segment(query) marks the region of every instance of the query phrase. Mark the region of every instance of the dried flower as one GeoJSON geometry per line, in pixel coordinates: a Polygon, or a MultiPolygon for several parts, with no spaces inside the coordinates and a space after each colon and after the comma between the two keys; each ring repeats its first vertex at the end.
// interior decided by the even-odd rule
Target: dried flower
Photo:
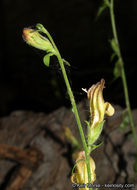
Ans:
{"type": "MultiPolygon", "coordinates": [[[[71,177],[71,179],[72,183],[79,184],[83,184],[86,186],[83,188],[78,188],[81,190],[88,190],[87,186],[88,180],[87,168],[85,158],[85,153],[86,152],[82,151],[80,152],[79,152],[76,160],[76,164],[75,171],[71,177]]],[[[94,184],[92,183],[96,180],[95,167],[95,163],[93,159],[92,158],[91,156],[90,159],[90,164],[91,178],[91,182],[88,183],[94,184]]]]}
{"type": "Polygon", "coordinates": [[[105,114],[109,116],[112,116],[114,113],[114,109],[110,103],[106,102],[104,102],[103,95],[103,90],[105,81],[104,79],[100,79],[102,80],[96,84],[91,86],[91,88],[87,91],[87,95],[90,102],[90,112],[91,116],[89,132],[88,137],[90,145],[91,144],[93,144],[98,138],[102,130],[104,117],[105,114]]]}

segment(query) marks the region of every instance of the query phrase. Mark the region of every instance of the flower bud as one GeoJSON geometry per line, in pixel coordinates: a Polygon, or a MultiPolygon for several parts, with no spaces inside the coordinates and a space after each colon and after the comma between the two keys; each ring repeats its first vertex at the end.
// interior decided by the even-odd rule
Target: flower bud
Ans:
{"type": "Polygon", "coordinates": [[[27,44],[28,44],[36,48],[46,51],[47,53],[51,53],[55,54],[55,51],[50,41],[45,37],[41,35],[38,31],[39,30],[35,30],[30,28],[24,28],[23,31],[23,37],[27,44]]]}
{"type": "Polygon", "coordinates": [[[87,182],[88,183],[94,184],[92,183],[96,180],[95,167],[95,163],[93,159],[92,158],[91,156],[90,159],[90,164],[91,178],[91,182],[88,182],[88,178],[87,169],[85,158],[85,153],[86,152],[83,151],[79,152],[76,160],[76,164],[75,171],[71,177],[71,179],[72,183],[81,184],[85,184],[85,187],[83,188],[78,188],[81,190],[88,190],[87,186],[87,182]]]}

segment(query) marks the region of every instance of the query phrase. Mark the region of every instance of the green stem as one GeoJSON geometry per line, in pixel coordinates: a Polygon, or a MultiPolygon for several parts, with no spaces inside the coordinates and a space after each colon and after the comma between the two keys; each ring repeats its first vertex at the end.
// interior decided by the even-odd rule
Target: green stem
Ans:
{"type": "MultiPolygon", "coordinates": [[[[67,89],[69,95],[73,110],[77,123],[79,130],[83,146],[85,152],[86,162],[87,167],[88,179],[89,183],[91,182],[91,178],[90,165],[90,156],[88,152],[88,149],[84,134],[82,127],[82,126],[79,116],[76,104],[73,93],[71,89],[71,88],[67,75],[64,65],[64,64],[58,49],[57,48],[51,36],[48,32],[46,32],[48,37],[49,37],[50,40],[53,45],[55,50],[56,50],[57,54],[56,55],[60,65],[64,79],[67,89]]],[[[89,190],[92,190],[92,188],[89,188],[89,190]]]]}
{"type": "Polygon", "coordinates": [[[124,66],[124,62],[121,54],[120,47],[119,43],[118,38],[116,27],[115,21],[114,8],[114,0],[110,0],[110,5],[109,7],[111,20],[113,35],[118,48],[118,58],[120,62],[121,68],[120,66],[121,70],[121,76],[124,90],[125,100],[126,105],[128,112],[129,119],[131,127],[132,132],[136,146],[137,148],[137,135],[136,133],[134,124],[132,115],[130,103],[129,99],[128,90],[127,82],[125,72],[124,66]]]}

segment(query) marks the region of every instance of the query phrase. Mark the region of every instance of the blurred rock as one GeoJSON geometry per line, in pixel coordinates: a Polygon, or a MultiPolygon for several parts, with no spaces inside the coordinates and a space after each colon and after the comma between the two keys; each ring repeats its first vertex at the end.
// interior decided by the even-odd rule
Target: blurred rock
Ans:
{"type": "MultiPolygon", "coordinates": [[[[68,190],[72,189],[70,179],[71,170],[73,166],[70,147],[67,141],[63,135],[62,126],[66,126],[70,128],[75,136],[80,140],[79,133],[76,124],[74,116],[71,111],[63,107],[59,109],[48,115],[46,115],[43,113],[36,113],[25,111],[17,111],[12,113],[6,117],[0,118],[0,143],[3,143],[20,147],[24,149],[30,147],[36,147],[40,149],[44,156],[43,160],[38,168],[34,171],[29,179],[25,184],[23,190],[64,190],[64,189],[68,190]]],[[[116,112],[114,116],[106,119],[105,127],[104,128],[103,133],[100,138],[105,143],[100,147],[93,151],[92,155],[96,163],[96,173],[97,177],[96,184],[133,183],[137,183],[135,179],[133,181],[133,164],[135,160],[136,149],[132,135],[128,135],[130,131],[129,125],[124,131],[119,130],[119,126],[121,122],[123,109],[119,106],[115,106],[116,112]]],[[[15,162],[12,160],[1,159],[0,162],[0,189],[6,190],[6,186],[8,181],[12,176],[14,170],[20,166],[20,164],[15,162]]],[[[84,101],[79,104],[79,110],[84,126],[84,120],[87,120],[89,116],[87,103],[88,102],[84,101]]],[[[135,125],[137,125],[136,114],[137,116],[137,110],[133,110],[133,114],[135,125]]]]}

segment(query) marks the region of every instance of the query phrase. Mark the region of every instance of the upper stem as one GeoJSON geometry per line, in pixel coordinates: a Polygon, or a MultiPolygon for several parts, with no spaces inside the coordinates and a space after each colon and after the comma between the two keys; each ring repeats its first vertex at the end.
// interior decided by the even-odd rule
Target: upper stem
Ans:
{"type": "MultiPolygon", "coordinates": [[[[87,170],[88,176],[88,180],[89,184],[91,182],[91,178],[90,163],[90,156],[89,154],[87,145],[84,134],[82,127],[82,126],[79,116],[76,104],[73,93],[71,89],[71,88],[67,75],[64,65],[63,61],[59,52],[52,38],[48,32],[47,33],[47,34],[57,53],[57,55],[56,55],[58,59],[62,72],[64,79],[67,89],[69,95],[73,110],[77,123],[79,130],[83,146],[85,153],[86,160],[87,170]]],[[[89,188],[89,190],[92,190],[92,188],[89,188]]]]}
{"type": "Polygon", "coordinates": [[[132,132],[136,146],[137,148],[137,135],[136,133],[134,124],[132,115],[130,103],[129,98],[128,89],[126,77],[125,72],[124,66],[124,62],[121,54],[120,47],[119,43],[118,38],[116,27],[115,21],[114,8],[114,0],[112,0],[110,1],[110,5],[109,7],[111,20],[112,28],[113,35],[118,48],[118,57],[121,65],[120,69],[121,67],[121,75],[124,91],[125,101],[128,112],[129,119],[131,127],[132,132]]]}

